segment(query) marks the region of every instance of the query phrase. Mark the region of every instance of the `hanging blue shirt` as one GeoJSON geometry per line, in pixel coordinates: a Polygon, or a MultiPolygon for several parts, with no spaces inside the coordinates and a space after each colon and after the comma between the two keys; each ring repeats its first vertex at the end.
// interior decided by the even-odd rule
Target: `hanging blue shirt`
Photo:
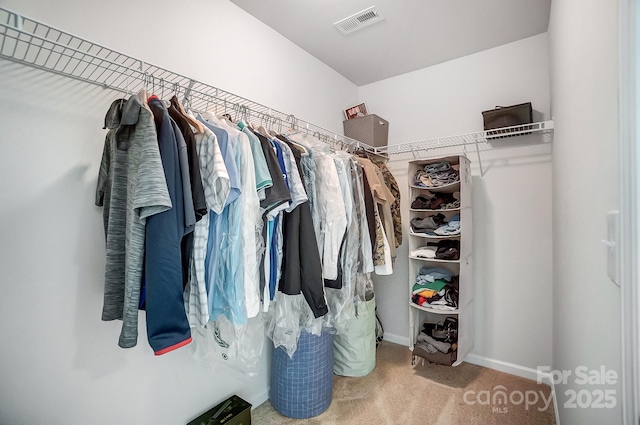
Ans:
{"type": "Polygon", "coordinates": [[[233,324],[245,324],[247,319],[244,298],[244,277],[242,273],[243,262],[241,252],[241,222],[242,206],[238,199],[241,193],[241,186],[239,168],[241,161],[241,154],[240,149],[236,150],[227,131],[206,121],[202,116],[198,115],[197,119],[216,135],[222,156],[229,175],[231,188],[222,212],[218,214],[211,211],[210,216],[209,237],[207,243],[207,251],[205,259],[205,282],[207,290],[210,320],[214,321],[223,313],[233,324]]]}

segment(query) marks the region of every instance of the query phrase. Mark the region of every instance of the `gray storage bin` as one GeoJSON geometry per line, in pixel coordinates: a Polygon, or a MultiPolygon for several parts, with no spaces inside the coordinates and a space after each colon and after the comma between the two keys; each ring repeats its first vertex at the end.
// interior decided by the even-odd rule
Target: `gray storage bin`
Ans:
{"type": "Polygon", "coordinates": [[[343,121],[344,135],[353,139],[357,140],[374,147],[380,147],[387,146],[388,138],[389,122],[374,114],[363,116],[343,121]]]}

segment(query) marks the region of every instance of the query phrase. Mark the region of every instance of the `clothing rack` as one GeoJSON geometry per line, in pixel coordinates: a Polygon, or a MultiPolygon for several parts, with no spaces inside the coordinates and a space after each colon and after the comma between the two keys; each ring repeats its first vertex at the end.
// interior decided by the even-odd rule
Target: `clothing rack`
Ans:
{"type": "Polygon", "coordinates": [[[161,96],[175,94],[193,110],[203,112],[212,107],[217,108],[220,113],[230,114],[234,118],[257,121],[283,130],[290,129],[307,133],[337,149],[362,150],[378,155],[383,155],[380,149],[331,131],[322,127],[229,92],[132,57],[55,28],[7,9],[0,7],[0,57],[14,62],[127,94],[131,94],[145,88],[161,96]]]}
{"type": "Polygon", "coordinates": [[[203,112],[212,107],[237,119],[256,120],[276,128],[306,132],[335,148],[355,151],[362,150],[387,159],[391,156],[406,154],[414,158],[422,157],[433,150],[446,148],[475,147],[482,175],[481,150],[493,148],[501,140],[495,135],[512,136],[534,133],[550,133],[553,129],[553,120],[455,136],[445,137],[381,147],[375,147],[331,131],[322,127],[229,92],[132,57],[55,28],[7,9],[0,7],[0,57],[21,64],[127,94],[133,93],[145,88],[163,96],[165,92],[177,94],[193,110],[203,112]]]}

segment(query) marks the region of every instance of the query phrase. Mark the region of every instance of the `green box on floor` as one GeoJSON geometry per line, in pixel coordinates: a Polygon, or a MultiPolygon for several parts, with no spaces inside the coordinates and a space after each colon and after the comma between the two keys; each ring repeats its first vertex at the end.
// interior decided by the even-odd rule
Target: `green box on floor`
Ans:
{"type": "Polygon", "coordinates": [[[251,404],[242,399],[236,395],[234,395],[206,412],[197,418],[187,424],[188,425],[251,425],[251,404]]]}

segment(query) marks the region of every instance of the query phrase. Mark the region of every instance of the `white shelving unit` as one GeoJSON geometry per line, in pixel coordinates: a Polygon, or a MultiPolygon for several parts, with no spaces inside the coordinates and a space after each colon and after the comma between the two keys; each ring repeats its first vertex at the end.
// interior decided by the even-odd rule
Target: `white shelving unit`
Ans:
{"type": "Polygon", "coordinates": [[[419,258],[409,254],[409,323],[410,347],[414,354],[414,359],[421,357],[428,361],[432,361],[425,353],[414,349],[417,337],[425,322],[436,323],[444,321],[446,317],[455,317],[458,323],[457,349],[450,365],[455,366],[462,362],[473,346],[473,300],[474,296],[472,262],[473,231],[472,222],[472,192],[470,162],[466,156],[459,155],[417,160],[409,162],[408,176],[410,180],[409,185],[410,203],[419,195],[428,191],[432,193],[444,192],[449,193],[460,192],[460,207],[453,209],[409,209],[409,218],[422,218],[441,213],[447,221],[456,214],[460,214],[460,234],[451,236],[434,236],[409,232],[409,253],[429,242],[436,242],[447,239],[460,241],[460,256],[458,260],[446,260],[419,258]],[[416,277],[423,266],[440,267],[448,270],[458,277],[459,287],[458,309],[454,310],[442,310],[418,305],[412,302],[412,290],[416,277]],[[446,161],[454,165],[459,164],[459,181],[449,185],[428,189],[411,184],[415,173],[427,163],[446,161]]]}

